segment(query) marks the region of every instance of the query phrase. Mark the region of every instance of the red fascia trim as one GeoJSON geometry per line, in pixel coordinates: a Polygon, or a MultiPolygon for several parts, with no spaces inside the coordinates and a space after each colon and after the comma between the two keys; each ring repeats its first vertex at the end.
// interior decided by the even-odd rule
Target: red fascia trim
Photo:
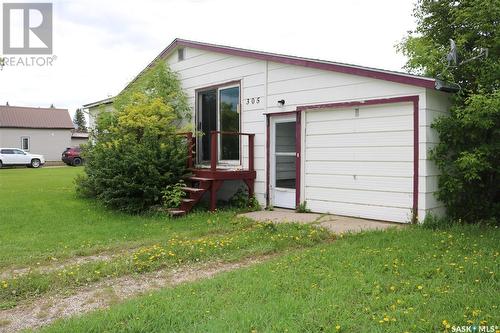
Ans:
{"type": "Polygon", "coordinates": [[[300,204],[300,192],[301,158],[301,113],[297,111],[290,111],[286,112],[270,113],[266,114],[266,169],[266,203],[268,207],[270,203],[269,197],[270,191],[270,116],[284,116],[294,114],[296,114],[296,178],[296,208],[298,208],[300,204]]]}
{"type": "Polygon", "coordinates": [[[297,112],[296,117],[296,208],[298,208],[300,204],[301,180],[301,112],[297,112]]]}
{"type": "Polygon", "coordinates": [[[401,74],[387,72],[366,68],[351,66],[335,63],[331,63],[302,58],[288,56],[230,47],[178,39],[175,39],[172,43],[163,50],[138,76],[140,75],[157,60],[162,58],[168,54],[174,49],[179,46],[186,47],[190,47],[203,50],[256,59],[261,60],[313,68],[318,69],[366,77],[416,86],[432,89],[435,89],[435,80],[431,80],[423,78],[414,77],[401,74]]]}
{"type": "Polygon", "coordinates": [[[270,177],[270,116],[268,113],[266,116],[266,206],[269,207],[270,203],[270,191],[269,187],[270,177]]]}
{"type": "Polygon", "coordinates": [[[360,106],[383,104],[394,103],[409,102],[413,103],[413,160],[413,208],[413,221],[417,221],[418,217],[418,200],[419,178],[419,95],[413,95],[411,96],[406,96],[390,98],[366,100],[362,101],[343,102],[301,106],[297,107],[297,111],[299,114],[303,111],[310,110],[315,110],[337,108],[344,108],[360,106]]]}

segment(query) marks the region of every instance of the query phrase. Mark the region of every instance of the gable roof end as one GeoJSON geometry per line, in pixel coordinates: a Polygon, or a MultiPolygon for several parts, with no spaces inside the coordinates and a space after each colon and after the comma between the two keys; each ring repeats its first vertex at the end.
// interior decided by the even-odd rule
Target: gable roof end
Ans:
{"type": "Polygon", "coordinates": [[[361,76],[388,81],[417,86],[426,88],[435,89],[436,80],[433,78],[426,77],[399,72],[385,70],[342,63],[292,56],[265,52],[225,46],[180,39],[177,38],[169,45],[144,69],[127,85],[127,87],[148,69],[152,67],[157,60],[165,58],[177,47],[189,47],[197,49],[262,60],[293,65],[313,68],[341,73],[361,76]]]}

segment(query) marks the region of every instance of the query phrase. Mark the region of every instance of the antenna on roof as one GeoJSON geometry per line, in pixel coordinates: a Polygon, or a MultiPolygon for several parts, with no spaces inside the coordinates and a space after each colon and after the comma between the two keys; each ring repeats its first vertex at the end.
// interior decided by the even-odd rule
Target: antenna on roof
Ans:
{"type": "MultiPolygon", "coordinates": [[[[448,68],[452,67],[457,68],[461,65],[483,57],[486,58],[488,57],[488,48],[479,48],[479,54],[469,59],[459,62],[457,47],[455,41],[452,39],[450,39],[450,50],[446,56],[446,59],[448,63],[447,65],[441,73],[437,75],[437,79],[442,80],[442,75],[448,68]]],[[[461,89],[459,83],[451,83],[451,85],[454,85],[461,89]]],[[[445,82],[443,81],[439,83],[437,81],[437,85],[445,84],[445,82]]]]}
{"type": "Polygon", "coordinates": [[[10,106],[8,100],[6,103],[6,106],[10,106]]]}
{"type": "Polygon", "coordinates": [[[452,39],[450,39],[450,51],[447,55],[446,58],[448,62],[448,67],[450,67],[453,62],[454,67],[455,66],[457,65],[457,55],[456,44],[454,40],[452,39]]]}
{"type": "Polygon", "coordinates": [[[51,103],[50,108],[55,108],[54,104],[52,104],[51,103]]]}

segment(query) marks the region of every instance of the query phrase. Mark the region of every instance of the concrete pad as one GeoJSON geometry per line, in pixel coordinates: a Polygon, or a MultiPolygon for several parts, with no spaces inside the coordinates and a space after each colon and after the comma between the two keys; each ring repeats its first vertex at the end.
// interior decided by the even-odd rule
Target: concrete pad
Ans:
{"type": "Polygon", "coordinates": [[[311,224],[319,227],[323,227],[333,233],[337,233],[358,232],[366,230],[382,230],[393,227],[400,228],[405,226],[404,224],[381,221],[333,215],[313,213],[298,213],[293,210],[281,209],[276,209],[272,211],[256,211],[238,215],[258,221],[264,222],[266,221],[276,223],[300,223],[311,224]]]}
{"type": "Polygon", "coordinates": [[[317,221],[323,214],[311,213],[298,213],[293,210],[283,209],[275,209],[272,211],[257,211],[241,214],[238,216],[246,217],[256,221],[264,222],[285,223],[312,223],[317,221]]]}
{"type": "Polygon", "coordinates": [[[332,215],[328,215],[318,221],[318,225],[325,228],[330,231],[334,233],[360,232],[367,230],[382,230],[393,227],[398,228],[404,227],[404,224],[381,221],[356,218],[341,216],[332,215]]]}

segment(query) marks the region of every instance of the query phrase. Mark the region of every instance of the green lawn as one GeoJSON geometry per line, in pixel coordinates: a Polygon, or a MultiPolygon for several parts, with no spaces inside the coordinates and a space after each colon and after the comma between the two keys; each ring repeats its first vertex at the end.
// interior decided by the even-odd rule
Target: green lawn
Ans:
{"type": "Polygon", "coordinates": [[[81,263],[74,263],[48,271],[33,271],[17,276],[4,276],[0,282],[0,309],[14,307],[21,301],[61,292],[73,293],[78,287],[106,279],[157,270],[191,263],[221,259],[227,261],[233,261],[248,257],[280,252],[287,250],[312,246],[332,238],[328,232],[305,225],[284,224],[276,226],[236,217],[233,211],[191,213],[187,217],[173,219],[164,215],[148,216],[131,216],[107,210],[99,206],[95,201],[78,198],[74,193],[73,178],[82,169],[72,168],[22,169],[0,170],[0,194],[2,198],[0,230],[0,273],[11,270],[13,266],[43,267],[54,263],[63,263],[66,259],[93,254],[110,253],[114,256],[81,263]]]}
{"type": "Polygon", "coordinates": [[[229,232],[239,227],[230,223],[235,213],[225,212],[214,214],[204,212],[192,214],[185,218],[173,219],[163,216],[132,216],[108,210],[89,200],[84,200],[76,196],[73,181],[74,177],[84,169],[67,167],[63,168],[21,169],[0,169],[0,270],[15,266],[22,266],[52,262],[54,257],[59,260],[80,255],[87,255],[109,250],[115,251],[122,248],[130,248],[157,243],[173,236],[192,238],[205,235],[229,232]],[[215,223],[207,223],[208,219],[215,223]]]}
{"type": "Polygon", "coordinates": [[[130,216],[107,210],[95,202],[75,197],[72,180],[82,169],[76,168],[0,169],[0,273],[15,267],[38,267],[86,255],[105,252],[114,253],[114,257],[65,267],[48,272],[34,272],[0,281],[0,310],[15,306],[21,302],[63,292],[69,294],[76,292],[80,286],[123,275],[136,274],[202,261],[219,260],[231,261],[272,253],[281,253],[282,256],[265,263],[219,275],[212,279],[166,288],[87,315],[57,322],[44,329],[49,332],[226,332],[418,332],[451,331],[451,325],[483,324],[500,326],[499,277],[500,230],[492,227],[457,226],[445,231],[435,231],[418,227],[350,235],[336,239],[324,231],[307,225],[258,223],[236,217],[235,212],[195,213],[179,219],[171,219],[164,216],[130,216]]]}
{"type": "Polygon", "coordinates": [[[445,232],[413,228],[399,231],[375,232],[345,237],[331,244],[320,245],[312,249],[302,250],[264,264],[224,274],[213,279],[168,289],[135,299],[109,309],[58,323],[47,328],[46,332],[304,332],[436,332],[451,331],[451,326],[477,324],[500,325],[499,243],[500,237],[499,229],[486,229],[471,227],[458,227],[445,232]]]}

